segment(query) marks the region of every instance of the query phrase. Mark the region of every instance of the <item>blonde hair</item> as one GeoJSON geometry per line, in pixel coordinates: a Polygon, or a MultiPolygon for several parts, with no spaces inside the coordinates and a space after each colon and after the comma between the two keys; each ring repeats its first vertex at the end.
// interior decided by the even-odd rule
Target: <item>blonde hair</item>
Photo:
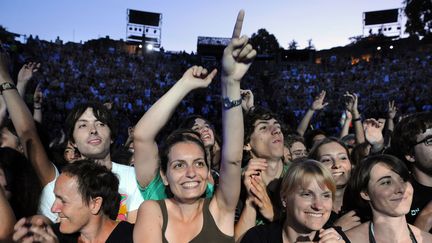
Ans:
{"type": "Polygon", "coordinates": [[[284,177],[281,184],[281,188],[280,195],[281,199],[285,198],[295,191],[299,187],[306,188],[313,180],[317,181],[318,185],[322,188],[327,187],[332,193],[332,199],[334,202],[336,187],[333,177],[328,169],[318,161],[309,159],[309,160],[291,165],[284,177]]]}

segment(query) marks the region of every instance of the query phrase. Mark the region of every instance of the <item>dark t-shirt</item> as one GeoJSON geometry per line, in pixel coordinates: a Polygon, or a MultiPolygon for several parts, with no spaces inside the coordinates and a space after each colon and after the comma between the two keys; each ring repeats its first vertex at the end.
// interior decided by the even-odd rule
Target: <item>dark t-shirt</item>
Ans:
{"type": "Polygon", "coordinates": [[[406,217],[408,223],[413,224],[416,218],[421,211],[432,199],[432,187],[428,187],[420,184],[413,178],[412,177],[411,182],[414,190],[413,199],[410,210],[406,217]]]}
{"type": "MultiPolygon", "coordinates": [[[[274,222],[270,224],[256,226],[248,230],[242,239],[240,243],[283,243],[282,232],[282,224],[283,226],[282,220],[278,222],[274,222]]],[[[343,232],[340,227],[334,227],[337,232],[342,236],[346,243],[350,242],[349,240],[343,232]]],[[[318,233],[313,240],[314,242],[319,241],[318,233]]]]}
{"type": "MultiPolygon", "coordinates": [[[[121,221],[114,229],[108,238],[106,242],[107,243],[133,243],[133,231],[134,225],[129,223],[125,221],[121,221]]],[[[53,226],[53,230],[55,234],[58,238],[60,243],[74,243],[78,242],[78,239],[80,235],[80,233],[67,234],[60,233],[59,228],[60,224],[58,223],[54,225],[53,226]]]]}

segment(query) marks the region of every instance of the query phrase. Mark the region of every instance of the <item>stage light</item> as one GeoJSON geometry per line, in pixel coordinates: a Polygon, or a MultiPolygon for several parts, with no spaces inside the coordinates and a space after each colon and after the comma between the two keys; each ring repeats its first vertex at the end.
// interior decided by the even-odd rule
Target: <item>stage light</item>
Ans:
{"type": "Polygon", "coordinates": [[[389,45],[391,46],[388,48],[393,49],[394,48],[393,45],[389,45]]]}
{"type": "Polygon", "coordinates": [[[141,50],[142,46],[140,43],[138,46],[141,50]]]}
{"type": "Polygon", "coordinates": [[[153,45],[152,44],[148,44],[146,47],[148,51],[149,49],[149,51],[153,50],[153,45]]]}
{"type": "Polygon", "coordinates": [[[379,47],[378,45],[377,50],[380,51],[381,49],[380,45],[379,47]]]}

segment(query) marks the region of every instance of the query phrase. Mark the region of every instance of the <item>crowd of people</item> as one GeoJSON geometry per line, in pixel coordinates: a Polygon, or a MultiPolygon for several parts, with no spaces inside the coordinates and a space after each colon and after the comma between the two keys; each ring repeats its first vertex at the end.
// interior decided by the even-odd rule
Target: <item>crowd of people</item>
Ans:
{"type": "Polygon", "coordinates": [[[261,242],[432,242],[432,104],[430,88],[432,84],[432,51],[426,48],[405,52],[400,51],[354,62],[350,58],[333,56],[324,63],[277,63],[267,60],[257,60],[257,53],[246,36],[240,36],[245,12],[239,11],[231,40],[225,49],[220,62],[200,59],[197,55],[161,53],[142,55],[129,54],[114,46],[51,43],[32,38],[13,51],[4,42],[0,51],[0,212],[4,221],[0,226],[0,241],[11,242],[261,242]]]}
{"type": "MultiPolygon", "coordinates": [[[[29,38],[26,44],[18,44],[15,61],[19,65],[30,61],[41,63],[40,71],[34,75],[40,84],[45,100],[43,110],[51,116],[44,117],[44,122],[52,128],[51,139],[60,136],[63,122],[67,113],[77,104],[92,98],[103,103],[107,102],[112,103],[112,110],[119,119],[120,132],[116,144],[123,144],[127,139],[127,128],[134,125],[145,111],[179,79],[187,68],[193,65],[201,65],[210,68],[220,68],[216,61],[204,61],[197,55],[183,53],[177,54],[166,52],[137,55],[127,53],[120,45],[108,44],[104,40],[82,44],[76,43],[58,44],[33,38],[29,38]]],[[[432,55],[430,48],[425,50],[405,50],[402,45],[391,52],[353,63],[350,54],[344,55],[340,54],[329,57],[327,61],[320,64],[306,62],[290,63],[257,60],[252,66],[244,86],[245,89],[253,90],[257,104],[273,110],[288,124],[294,126],[302,117],[315,96],[322,90],[327,90],[327,100],[330,106],[319,114],[320,118],[312,121],[313,128],[323,128],[332,133],[339,132],[339,121],[344,109],[343,94],[347,91],[354,92],[360,97],[359,110],[366,112],[373,107],[384,110],[388,100],[394,100],[402,114],[428,110],[432,110],[430,95],[427,91],[430,86],[432,55]]],[[[197,113],[207,117],[220,116],[218,84],[212,85],[211,92],[206,90],[195,93],[183,100],[175,115],[175,119],[197,113]]],[[[174,130],[175,125],[168,124],[174,130]]],[[[215,125],[220,128],[220,121],[215,125]]]]}

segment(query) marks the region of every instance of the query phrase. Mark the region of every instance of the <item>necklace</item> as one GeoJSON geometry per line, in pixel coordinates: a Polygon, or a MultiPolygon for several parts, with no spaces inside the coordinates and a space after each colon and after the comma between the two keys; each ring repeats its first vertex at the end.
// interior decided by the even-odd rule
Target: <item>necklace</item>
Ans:
{"type": "MultiPolygon", "coordinates": [[[[370,221],[369,228],[369,242],[372,243],[376,243],[375,239],[375,235],[374,230],[373,223],[374,222],[370,221]]],[[[413,243],[417,243],[417,241],[414,234],[413,233],[411,229],[407,223],[407,227],[408,229],[410,234],[410,238],[412,242],[413,243]]]]}

